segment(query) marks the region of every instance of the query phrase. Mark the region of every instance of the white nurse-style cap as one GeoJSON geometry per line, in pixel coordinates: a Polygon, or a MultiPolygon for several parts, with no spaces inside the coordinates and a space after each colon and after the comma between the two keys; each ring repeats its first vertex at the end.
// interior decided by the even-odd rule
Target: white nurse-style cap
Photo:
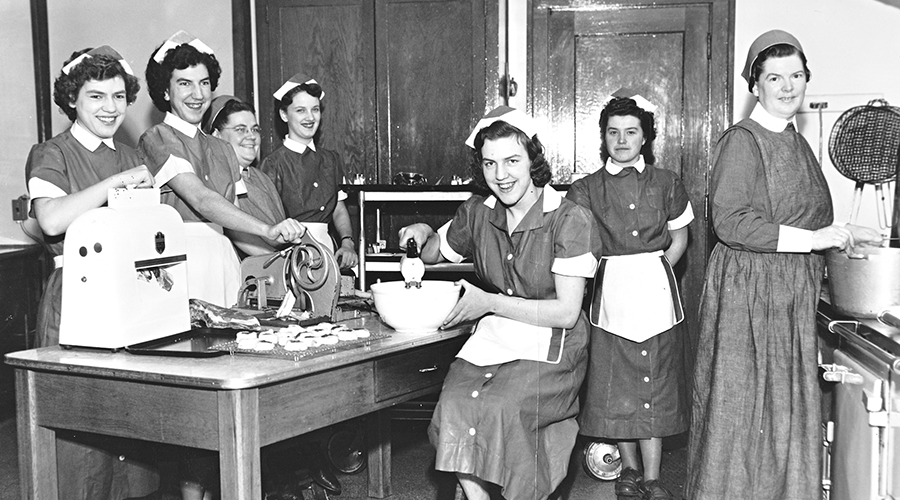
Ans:
{"type": "Polygon", "coordinates": [[[749,83],[751,77],[750,73],[753,65],[761,52],[770,47],[779,44],[787,44],[795,47],[802,53],[803,49],[799,41],[791,34],[782,30],[775,29],[767,32],[760,35],[750,46],[743,70],[740,75],[749,83]]]}
{"type": "Polygon", "coordinates": [[[625,98],[632,99],[638,107],[642,108],[645,111],[651,113],[655,113],[658,107],[632,89],[625,87],[618,90],[609,96],[607,98],[604,102],[604,107],[615,98],[625,98]]]}
{"type": "Polygon", "coordinates": [[[187,44],[192,46],[200,52],[205,54],[214,55],[213,50],[199,39],[184,31],[180,30],[165,41],[153,56],[153,60],[161,64],[169,50],[173,49],[183,44],[187,44]]]}
{"type": "MultiPolygon", "coordinates": [[[[316,80],[308,77],[301,73],[297,73],[285,82],[273,95],[275,99],[280,101],[288,92],[294,88],[304,84],[315,84],[319,85],[316,80]]],[[[324,98],[325,93],[324,89],[319,97],[320,100],[324,98]]]]}
{"type": "Polygon", "coordinates": [[[62,72],[67,75],[79,64],[86,59],[97,56],[107,56],[118,61],[121,65],[124,71],[129,75],[134,76],[133,70],[128,63],[119,53],[107,45],[104,45],[93,49],[80,55],[63,66],[62,72]]]}
{"type": "Polygon", "coordinates": [[[491,111],[482,118],[478,122],[464,144],[475,150],[475,138],[480,131],[498,121],[503,121],[520,130],[530,138],[533,138],[537,132],[537,125],[534,119],[520,110],[502,105],[491,111]]]}

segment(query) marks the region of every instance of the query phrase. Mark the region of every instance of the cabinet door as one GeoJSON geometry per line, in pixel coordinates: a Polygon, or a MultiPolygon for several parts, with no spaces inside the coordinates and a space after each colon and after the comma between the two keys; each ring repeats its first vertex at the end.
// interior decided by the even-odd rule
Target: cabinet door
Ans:
{"type": "Polygon", "coordinates": [[[325,90],[321,131],[316,143],[341,153],[348,176],[363,173],[368,183],[390,184],[397,171],[422,173],[430,183],[448,184],[453,175],[465,176],[469,156],[464,141],[475,122],[484,114],[486,106],[496,106],[498,89],[498,0],[263,0],[258,3],[258,27],[260,48],[260,108],[260,121],[264,129],[263,155],[280,145],[282,131],[271,94],[289,77],[300,71],[318,80],[325,90]]]}

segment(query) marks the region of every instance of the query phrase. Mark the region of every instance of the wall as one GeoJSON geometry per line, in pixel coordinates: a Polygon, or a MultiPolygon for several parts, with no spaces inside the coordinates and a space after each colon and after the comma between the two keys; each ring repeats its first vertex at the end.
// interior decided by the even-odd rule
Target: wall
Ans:
{"type": "MultiPolygon", "coordinates": [[[[216,93],[233,93],[233,78],[231,8],[231,0],[158,0],[151,2],[100,0],[47,0],[51,75],[55,79],[63,63],[74,50],[107,44],[121,53],[141,80],[142,88],[137,100],[129,109],[127,118],[117,134],[117,139],[135,147],[142,132],[162,119],[162,114],[153,107],[144,83],[146,63],[154,49],[180,28],[198,37],[215,51],[224,71],[216,93]]],[[[2,107],[3,152],[0,156],[0,220],[0,244],[33,242],[16,223],[12,222],[10,200],[25,193],[24,165],[30,148],[37,140],[31,38],[29,0],[4,0],[0,5],[0,60],[4,69],[0,80],[9,91],[0,96],[2,107]]],[[[58,134],[72,123],[54,107],[52,114],[53,133],[58,134]]],[[[27,225],[33,231],[37,230],[33,220],[27,225]]]]}

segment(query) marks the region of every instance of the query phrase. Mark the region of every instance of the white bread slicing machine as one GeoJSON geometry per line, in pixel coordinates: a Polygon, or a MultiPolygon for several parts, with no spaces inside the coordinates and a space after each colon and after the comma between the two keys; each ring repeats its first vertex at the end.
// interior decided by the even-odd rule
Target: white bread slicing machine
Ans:
{"type": "Polygon", "coordinates": [[[190,330],[189,293],[188,289],[186,243],[183,220],[174,208],[160,203],[159,188],[141,189],[110,189],[108,207],[92,209],[81,215],[69,227],[65,236],[60,333],[60,345],[113,349],[158,339],[190,330]]]}

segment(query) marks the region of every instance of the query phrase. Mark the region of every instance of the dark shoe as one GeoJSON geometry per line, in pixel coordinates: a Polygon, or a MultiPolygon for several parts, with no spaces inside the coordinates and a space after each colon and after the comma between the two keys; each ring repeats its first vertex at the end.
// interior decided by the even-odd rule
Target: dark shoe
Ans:
{"type": "Polygon", "coordinates": [[[642,476],[640,472],[630,467],[626,467],[622,471],[615,484],[615,493],[618,499],[640,498],[644,492],[641,490],[642,476]]]}
{"type": "Polygon", "coordinates": [[[643,483],[642,487],[644,491],[642,500],[674,500],[673,494],[669,490],[662,486],[658,480],[651,480],[643,483]]]}
{"type": "Polygon", "coordinates": [[[310,474],[313,481],[327,491],[335,494],[336,495],[340,495],[342,488],[337,478],[331,470],[327,466],[314,467],[310,470],[310,474]]]}

